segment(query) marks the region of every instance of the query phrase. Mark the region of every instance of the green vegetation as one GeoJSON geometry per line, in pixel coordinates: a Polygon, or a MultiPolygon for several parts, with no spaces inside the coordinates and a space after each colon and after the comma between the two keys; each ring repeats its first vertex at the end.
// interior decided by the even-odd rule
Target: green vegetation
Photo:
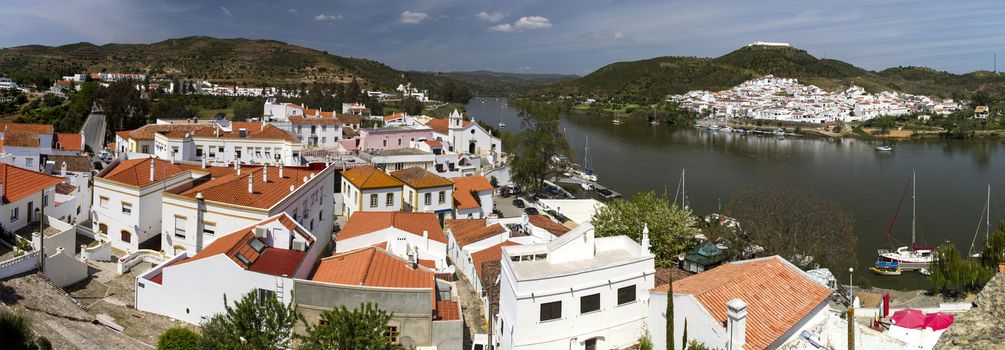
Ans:
{"type": "Polygon", "coordinates": [[[172,327],[163,333],[158,339],[157,346],[157,350],[197,350],[201,349],[201,343],[202,339],[200,334],[188,328],[182,327],[172,327]]]}
{"type": "Polygon", "coordinates": [[[929,268],[931,272],[929,279],[935,289],[943,292],[979,290],[986,283],[997,273],[999,263],[1005,262],[1005,224],[1002,224],[989,238],[980,256],[976,258],[962,256],[953,243],[947,243],[940,246],[934,252],[936,259],[931,263],[929,268]]]}
{"type": "Polygon", "coordinates": [[[753,46],[742,48],[717,58],[681,57],[660,57],[644,60],[609,64],[582,78],[536,89],[532,95],[571,96],[577,99],[595,98],[600,101],[649,104],[663,100],[666,96],[699,89],[716,91],[730,88],[744,81],[767,74],[792,78],[827,89],[839,89],[853,84],[861,86],[869,91],[893,90],[916,94],[961,98],[968,97],[978,91],[993,93],[1005,92],[1005,75],[986,72],[977,72],[961,75],[917,67],[898,67],[876,72],[868,71],[838,60],[817,58],[802,50],[794,48],[753,46]]]}
{"type": "Polygon", "coordinates": [[[532,193],[537,193],[544,185],[543,181],[548,177],[557,173],[558,169],[553,164],[552,157],[559,155],[569,156],[570,152],[569,145],[559,127],[558,118],[559,109],[556,104],[527,102],[521,102],[517,104],[522,121],[523,130],[518,134],[519,140],[518,146],[512,150],[514,157],[511,163],[512,180],[532,193]]]}
{"type": "Polygon", "coordinates": [[[648,227],[650,238],[650,249],[656,257],[656,267],[671,267],[675,265],[676,257],[692,246],[693,236],[699,232],[696,226],[696,221],[689,210],[673,205],[668,197],[651,192],[643,192],[635,195],[630,200],[620,199],[607,203],[607,206],[599,209],[594,217],[593,222],[598,237],[606,237],[624,235],[640,242],[644,227],[648,227]]]}
{"type": "Polygon", "coordinates": [[[202,330],[202,347],[209,350],[218,349],[234,349],[238,350],[251,349],[288,349],[291,342],[291,333],[297,321],[302,319],[296,310],[295,305],[285,305],[279,302],[274,294],[268,293],[260,299],[255,291],[246,294],[231,307],[224,295],[225,312],[213,316],[201,324],[202,330]]]}
{"type": "Polygon", "coordinates": [[[525,92],[529,89],[545,85],[568,81],[578,78],[578,76],[572,75],[550,74],[538,74],[504,73],[485,71],[473,71],[469,72],[459,72],[437,73],[436,74],[452,78],[466,83],[471,86],[473,96],[505,96],[513,94],[525,92]]]}
{"type": "Polygon", "coordinates": [[[338,350],[361,349],[401,349],[402,347],[389,341],[389,337],[384,333],[388,331],[387,326],[393,315],[378,308],[375,304],[365,303],[358,308],[350,310],[343,306],[339,306],[321,313],[318,325],[311,325],[304,322],[306,329],[305,335],[297,337],[300,344],[299,349],[338,350]]]}
{"type": "Polygon", "coordinates": [[[0,309],[0,339],[2,339],[2,347],[6,349],[29,350],[47,350],[52,349],[49,340],[41,336],[36,336],[34,332],[31,328],[31,320],[25,315],[11,311],[6,308],[0,309]]]}

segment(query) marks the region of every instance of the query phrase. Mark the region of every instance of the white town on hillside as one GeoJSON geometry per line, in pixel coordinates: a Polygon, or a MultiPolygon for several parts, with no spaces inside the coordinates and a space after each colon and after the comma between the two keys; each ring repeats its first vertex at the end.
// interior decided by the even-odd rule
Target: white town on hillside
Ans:
{"type": "MultiPolygon", "coordinates": [[[[518,210],[502,199],[516,190],[509,182],[509,156],[497,134],[456,110],[444,118],[405,114],[373,115],[365,104],[347,103],[333,111],[283,101],[293,96],[272,88],[225,87],[199,82],[195,88],[208,95],[267,96],[261,119],[244,121],[222,119],[160,120],[136,129],[116,132],[108,145],[85,136],[104,133],[102,110],[95,108],[90,115],[103,123],[87,123],[80,134],[55,133],[52,125],[0,123],[0,194],[0,228],[14,234],[0,243],[18,247],[0,263],[0,278],[12,278],[37,269],[58,288],[95,278],[126,280],[117,315],[99,317],[96,321],[120,332],[148,318],[197,326],[249,292],[296,305],[308,324],[318,324],[323,311],[371,302],[393,315],[384,332],[391,342],[417,349],[628,349],[649,338],[655,349],[684,348],[683,338],[666,340],[667,320],[672,316],[675,332],[714,349],[786,349],[847,348],[846,304],[856,305],[827,269],[805,271],[778,256],[748,256],[730,262],[716,242],[701,242],[670,269],[657,269],[647,225],[637,241],[625,236],[597,237],[591,218],[605,204],[592,199],[522,200],[518,210]],[[666,273],[682,274],[672,282],[672,298],[666,273]],[[668,300],[674,303],[673,315],[666,314],[668,300]]],[[[721,92],[693,91],[669,98],[686,108],[720,118],[748,118],[811,122],[860,121],[880,116],[916,113],[946,114],[960,108],[959,102],[893,92],[867,93],[859,86],[833,92],[770,74],[721,92]]],[[[852,327],[860,349],[931,349],[945,329],[894,327],[889,333],[857,323],[852,327]]],[[[407,95],[426,103],[429,94],[405,82],[393,93],[363,91],[387,101],[407,95]]],[[[96,72],[90,76],[101,83],[143,76],[96,72]]],[[[887,320],[888,313],[867,304],[860,312],[887,320]]],[[[76,74],[57,82],[52,91],[58,94],[63,81],[83,82],[85,74],[76,74]]],[[[0,78],[0,88],[18,88],[9,80],[0,78]]]]}

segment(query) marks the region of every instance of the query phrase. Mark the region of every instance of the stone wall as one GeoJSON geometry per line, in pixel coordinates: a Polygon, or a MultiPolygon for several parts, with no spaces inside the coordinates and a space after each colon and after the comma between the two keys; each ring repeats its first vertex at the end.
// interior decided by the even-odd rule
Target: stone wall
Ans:
{"type": "Polygon", "coordinates": [[[933,349],[941,350],[988,349],[1005,349],[1002,338],[1005,333],[1005,309],[1005,273],[1000,273],[991,280],[978,295],[974,302],[975,307],[965,313],[957,315],[954,322],[946,331],[933,349]]]}

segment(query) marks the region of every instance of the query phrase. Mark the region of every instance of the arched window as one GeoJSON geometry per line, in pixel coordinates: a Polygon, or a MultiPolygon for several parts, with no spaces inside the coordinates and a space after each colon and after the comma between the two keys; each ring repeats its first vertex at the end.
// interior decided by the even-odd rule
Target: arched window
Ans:
{"type": "Polygon", "coordinates": [[[98,227],[98,231],[105,234],[108,234],[108,229],[107,224],[103,223],[99,223],[98,227]]]}
{"type": "Polygon", "coordinates": [[[121,237],[120,236],[122,242],[130,243],[131,241],[131,234],[130,232],[126,230],[122,230],[120,233],[121,237]]]}

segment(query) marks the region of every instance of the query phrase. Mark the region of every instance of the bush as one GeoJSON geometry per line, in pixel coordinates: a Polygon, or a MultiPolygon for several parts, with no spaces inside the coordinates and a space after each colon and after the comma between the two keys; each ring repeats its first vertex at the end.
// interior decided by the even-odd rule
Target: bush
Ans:
{"type": "Polygon", "coordinates": [[[490,176],[490,183],[492,187],[497,188],[499,187],[498,180],[495,176],[490,176]]]}
{"type": "Polygon", "coordinates": [[[197,333],[187,328],[181,327],[173,327],[164,332],[158,339],[157,348],[159,350],[192,350],[201,348],[201,336],[197,333]]]}
{"type": "Polygon", "coordinates": [[[649,336],[648,331],[647,333],[639,337],[639,345],[638,349],[641,350],[651,350],[653,349],[653,345],[652,341],[649,336]]]}

